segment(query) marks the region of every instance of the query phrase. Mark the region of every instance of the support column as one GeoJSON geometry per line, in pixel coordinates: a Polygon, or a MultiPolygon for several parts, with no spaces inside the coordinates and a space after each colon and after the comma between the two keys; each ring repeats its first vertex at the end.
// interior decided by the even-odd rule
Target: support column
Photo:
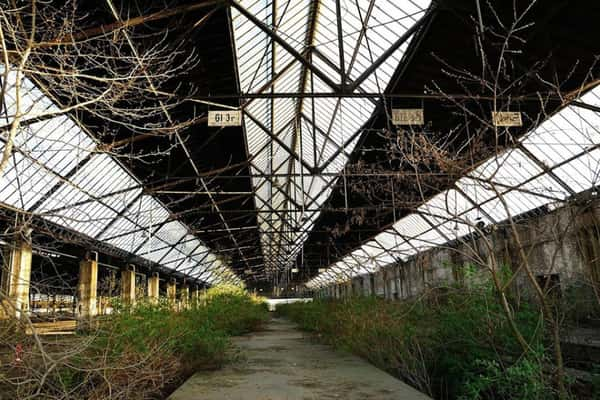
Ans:
{"type": "Polygon", "coordinates": [[[180,294],[180,300],[181,306],[180,310],[187,310],[189,307],[189,286],[186,284],[184,284],[181,289],[180,294]]]}
{"type": "Polygon", "coordinates": [[[193,307],[197,307],[199,306],[200,298],[200,288],[197,286],[196,286],[192,293],[192,297],[191,302],[193,307]]]}
{"type": "Polygon", "coordinates": [[[78,309],[78,316],[81,321],[89,320],[90,319],[98,314],[97,297],[98,266],[97,259],[97,255],[86,255],[85,259],[80,262],[79,269],[78,292],[78,298],[79,302],[78,309]]]}
{"type": "Polygon", "coordinates": [[[0,311],[0,315],[7,313],[6,317],[15,317],[19,318],[26,314],[29,310],[29,297],[31,270],[32,250],[31,245],[23,240],[19,240],[14,245],[6,254],[4,265],[2,272],[2,284],[1,289],[7,298],[3,303],[3,307],[0,311]]]}
{"type": "Polygon", "coordinates": [[[176,305],[176,281],[173,279],[167,283],[167,300],[170,306],[174,309],[175,309],[176,305]]]}
{"type": "Polygon", "coordinates": [[[127,268],[121,271],[121,299],[124,305],[129,306],[134,306],[136,301],[135,290],[135,266],[129,265],[127,268]]]}
{"type": "Polygon", "coordinates": [[[153,304],[158,304],[159,296],[159,276],[158,272],[153,272],[151,276],[148,280],[148,298],[150,303],[153,304]]]}

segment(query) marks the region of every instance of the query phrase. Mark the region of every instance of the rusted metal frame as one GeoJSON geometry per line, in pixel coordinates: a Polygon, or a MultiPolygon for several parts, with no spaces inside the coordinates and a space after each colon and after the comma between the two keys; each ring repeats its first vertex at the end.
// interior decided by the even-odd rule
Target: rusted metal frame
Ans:
{"type": "Polygon", "coordinates": [[[119,218],[123,217],[130,209],[143,195],[143,191],[140,191],[123,209],[95,236],[99,240],[102,236],[104,234],[119,220],[119,218]]]}
{"type": "Polygon", "coordinates": [[[557,183],[571,196],[575,195],[576,193],[566,182],[559,177],[544,163],[538,158],[528,149],[524,146],[522,142],[519,142],[516,147],[522,152],[524,153],[526,157],[532,161],[543,171],[552,179],[557,183]]]}
{"type": "Polygon", "coordinates": [[[354,91],[378,68],[401,46],[417,32],[432,16],[437,8],[435,1],[420,19],[401,36],[372,64],[358,77],[354,81],[348,88],[349,91],[354,91]]]}
{"type": "Polygon", "coordinates": [[[465,192],[455,183],[454,182],[453,189],[455,190],[461,195],[470,203],[476,208],[490,221],[497,226],[498,222],[493,217],[482,208],[481,209],[480,205],[465,192]]]}
{"type": "Polygon", "coordinates": [[[242,15],[250,21],[265,33],[273,40],[307,68],[313,72],[329,86],[338,92],[340,88],[339,85],[332,81],[327,75],[308,60],[301,54],[294,49],[286,40],[282,38],[273,30],[242,6],[236,0],[230,0],[230,5],[238,11],[242,15]]]}
{"type": "Polygon", "coordinates": [[[363,19],[361,10],[357,0],[354,0],[359,14],[359,18],[361,21],[361,30],[357,39],[357,43],[352,56],[348,69],[347,74],[350,75],[355,64],[362,41],[366,34],[368,28],[368,24],[375,4],[375,0],[370,0],[365,17],[363,19]]]}
{"type": "Polygon", "coordinates": [[[578,101],[571,101],[569,104],[577,107],[600,113],[600,107],[593,105],[588,104],[584,102],[578,101]]]}
{"type": "Polygon", "coordinates": [[[197,255],[203,255],[202,259],[197,263],[202,263],[211,252],[211,250],[204,245],[200,240],[200,244],[195,247],[189,255],[178,260],[174,260],[173,262],[177,262],[177,261],[181,260],[175,267],[173,270],[179,272],[179,268],[184,262],[187,258],[190,258],[197,255]],[[202,252],[196,253],[195,253],[197,249],[202,246],[204,246],[206,250],[202,252]]]}
{"type": "Polygon", "coordinates": [[[248,111],[244,110],[244,115],[248,117],[253,122],[266,134],[274,141],[279,145],[291,156],[296,160],[300,162],[304,167],[312,173],[314,170],[314,168],[308,164],[291,149],[280,139],[272,132],[266,127],[256,118],[251,114],[248,111]]]}

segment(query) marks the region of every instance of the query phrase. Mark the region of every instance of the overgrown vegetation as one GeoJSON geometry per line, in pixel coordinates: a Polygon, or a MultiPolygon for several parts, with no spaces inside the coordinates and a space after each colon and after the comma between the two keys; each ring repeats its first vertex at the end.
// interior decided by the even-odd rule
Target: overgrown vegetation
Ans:
{"type": "Polygon", "coordinates": [[[170,389],[195,371],[220,367],[229,357],[230,337],[257,329],[268,317],[266,306],[262,301],[235,287],[226,286],[209,289],[206,294],[188,309],[178,312],[172,311],[172,305],[165,302],[156,305],[142,303],[131,309],[121,308],[117,313],[98,321],[99,326],[90,333],[38,345],[32,337],[20,336],[18,340],[25,349],[21,361],[12,360],[8,363],[0,365],[0,398],[27,398],[33,395],[37,398],[90,399],[143,399],[160,398],[170,389]],[[64,358],[57,359],[57,354],[64,358]]]}
{"type": "MultiPolygon", "coordinates": [[[[545,324],[536,306],[511,300],[512,319],[516,325],[511,326],[492,283],[472,278],[467,284],[439,288],[429,291],[416,299],[392,302],[372,297],[357,297],[339,301],[318,300],[312,303],[298,303],[277,307],[279,312],[299,323],[303,329],[317,333],[317,337],[341,349],[355,353],[398,376],[419,389],[439,399],[525,399],[552,399],[556,394],[547,345],[544,339],[545,324]],[[514,333],[515,326],[528,344],[525,352],[514,333]]],[[[502,279],[510,279],[507,273],[502,279]]]]}

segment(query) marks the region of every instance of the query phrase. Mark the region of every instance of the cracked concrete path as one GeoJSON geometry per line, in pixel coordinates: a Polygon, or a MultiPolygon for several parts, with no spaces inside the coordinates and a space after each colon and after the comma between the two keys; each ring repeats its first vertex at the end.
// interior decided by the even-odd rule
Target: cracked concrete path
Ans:
{"type": "Polygon", "coordinates": [[[290,322],[274,318],[263,331],[236,338],[234,343],[241,349],[239,359],[224,369],[212,372],[200,372],[195,374],[170,396],[168,400],[298,400],[329,399],[356,400],[360,399],[385,400],[391,399],[406,400],[430,400],[430,398],[383,371],[352,355],[334,351],[331,347],[314,343],[309,340],[290,322]]]}

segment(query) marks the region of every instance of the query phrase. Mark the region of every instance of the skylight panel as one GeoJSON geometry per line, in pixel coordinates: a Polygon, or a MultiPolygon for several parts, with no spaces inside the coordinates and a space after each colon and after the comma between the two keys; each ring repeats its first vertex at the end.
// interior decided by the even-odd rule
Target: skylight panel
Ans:
{"type": "MultiPolygon", "coordinates": [[[[20,111],[23,121],[39,116],[45,113],[53,112],[57,112],[59,109],[46,99],[43,93],[25,76],[21,76],[21,85],[19,89],[20,111]]],[[[7,84],[5,86],[4,100],[6,109],[5,110],[8,119],[14,118],[16,111],[16,103],[17,91],[15,86],[17,74],[13,68],[9,73],[7,79],[7,84]]],[[[4,68],[0,66],[3,74],[4,68]]]]}
{"type": "Polygon", "coordinates": [[[96,155],[87,163],[71,178],[70,183],[64,183],[42,203],[38,211],[44,213],[45,218],[74,230],[81,232],[93,238],[104,229],[131,200],[140,192],[141,188],[129,190],[136,182],[113,160],[107,155],[96,155]]]}
{"type": "Polygon", "coordinates": [[[414,237],[418,236],[427,230],[431,228],[429,224],[420,216],[415,214],[412,214],[396,222],[393,226],[396,231],[402,236],[408,239],[414,237]]]}
{"type": "MultiPolygon", "coordinates": [[[[142,195],[135,200],[114,222],[104,233],[99,239],[104,240],[117,236],[122,236],[133,231],[151,227],[159,225],[169,217],[169,213],[160,203],[150,196],[146,195],[142,195]]],[[[139,241],[147,238],[148,234],[145,232],[136,233],[127,236],[130,241],[139,245],[139,241]]],[[[120,248],[122,240],[117,239],[108,241],[114,244],[119,244],[120,248]]],[[[133,247],[133,249],[137,248],[138,246],[133,247]]]]}
{"type": "Polygon", "coordinates": [[[569,162],[554,169],[553,172],[564,182],[570,187],[577,192],[583,191],[598,185],[600,182],[599,176],[600,172],[600,149],[596,149],[592,151],[584,153],[579,157],[569,162]]]}
{"type": "Polygon", "coordinates": [[[2,172],[0,178],[0,201],[11,206],[23,209],[28,209],[41,200],[48,191],[48,189],[58,184],[59,179],[45,170],[42,166],[35,163],[18,152],[14,152],[5,168],[2,172]]]}
{"type": "Polygon", "coordinates": [[[58,174],[64,175],[76,167],[95,147],[94,141],[86,134],[67,116],[59,116],[49,120],[33,123],[22,127],[15,138],[15,144],[19,149],[58,174]]]}
{"type": "MultiPolygon", "coordinates": [[[[8,164],[0,177],[0,202],[17,208],[43,213],[44,218],[74,231],[105,242],[126,251],[145,255],[149,259],[156,262],[177,243],[177,248],[169,254],[169,261],[178,254],[193,253],[200,245],[200,241],[190,235],[182,240],[188,229],[181,222],[166,223],[154,236],[154,231],[169,217],[169,211],[151,196],[141,195],[141,184],[110,155],[99,153],[92,153],[96,147],[96,141],[67,115],[61,115],[61,109],[28,78],[23,77],[20,89],[21,111],[24,115],[20,129],[14,140],[15,147],[8,164]],[[34,122],[28,119],[56,114],[50,118],[34,122]]],[[[12,70],[5,85],[5,101],[8,115],[16,109],[14,81],[17,75],[12,70]]]]}
{"type": "Polygon", "coordinates": [[[181,222],[177,221],[170,221],[165,224],[156,232],[156,236],[165,242],[171,245],[176,245],[187,233],[187,229],[181,222]]]}

